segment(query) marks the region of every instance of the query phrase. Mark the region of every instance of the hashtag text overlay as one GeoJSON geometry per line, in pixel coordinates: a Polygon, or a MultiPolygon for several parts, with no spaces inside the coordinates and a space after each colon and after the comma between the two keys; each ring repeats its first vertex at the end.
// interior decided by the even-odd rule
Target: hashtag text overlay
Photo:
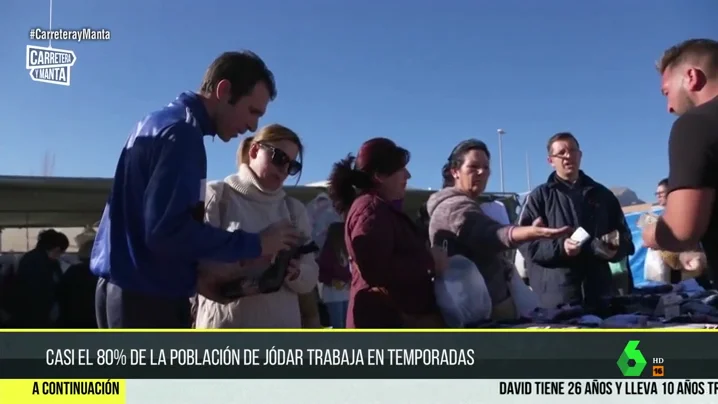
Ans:
{"type": "Polygon", "coordinates": [[[100,29],[86,28],[69,30],[67,29],[56,29],[50,30],[39,28],[32,28],[29,32],[29,39],[35,41],[72,41],[76,42],[89,41],[107,41],[111,39],[111,34],[110,30],[104,29],[100,29]]]}

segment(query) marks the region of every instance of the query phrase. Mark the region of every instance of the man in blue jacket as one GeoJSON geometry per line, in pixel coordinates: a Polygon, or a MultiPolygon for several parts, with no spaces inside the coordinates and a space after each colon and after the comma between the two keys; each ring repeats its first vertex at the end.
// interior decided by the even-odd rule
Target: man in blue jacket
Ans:
{"type": "Polygon", "coordinates": [[[634,253],[632,237],[619,202],[612,192],[583,173],[580,169],[582,153],[577,140],[571,133],[563,132],[550,137],[547,145],[548,159],[555,171],[549,177],[546,183],[539,186],[530,193],[520,218],[520,226],[530,225],[539,217],[548,228],[568,226],[576,229],[582,227],[590,237],[580,245],[569,237],[552,240],[539,240],[522,245],[519,250],[525,259],[530,285],[539,296],[544,306],[553,306],[564,303],[597,304],[600,298],[613,294],[613,280],[609,262],[619,262],[625,257],[634,253]],[[617,246],[602,242],[601,238],[614,231],[618,232],[617,246]]]}
{"type": "Polygon", "coordinates": [[[136,125],[120,155],[110,196],[104,211],[92,252],[91,269],[99,278],[96,294],[96,310],[99,328],[187,328],[191,327],[190,298],[196,293],[198,261],[205,260],[229,263],[273,255],[297,242],[298,234],[289,222],[275,223],[259,234],[251,234],[239,230],[230,232],[203,224],[207,161],[203,137],[216,135],[226,143],[244,132],[255,130],[270,101],[277,95],[273,75],[260,58],[252,52],[225,52],[213,62],[206,72],[199,93],[184,93],[166,107],[147,116],[136,125]]]}

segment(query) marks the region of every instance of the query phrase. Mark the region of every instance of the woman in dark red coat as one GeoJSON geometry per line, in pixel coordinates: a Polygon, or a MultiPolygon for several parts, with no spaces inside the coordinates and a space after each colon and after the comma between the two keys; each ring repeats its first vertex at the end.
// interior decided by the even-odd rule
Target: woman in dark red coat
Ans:
{"type": "Polygon", "coordinates": [[[351,264],[352,272],[347,328],[421,328],[442,327],[433,290],[433,277],[447,268],[447,255],[441,248],[429,248],[425,236],[412,219],[403,213],[401,203],[405,195],[407,181],[411,177],[406,167],[410,157],[409,152],[388,139],[375,137],[362,145],[356,158],[350,155],[345,159],[335,164],[329,180],[329,194],[338,212],[346,215],[345,241],[351,264]]]}

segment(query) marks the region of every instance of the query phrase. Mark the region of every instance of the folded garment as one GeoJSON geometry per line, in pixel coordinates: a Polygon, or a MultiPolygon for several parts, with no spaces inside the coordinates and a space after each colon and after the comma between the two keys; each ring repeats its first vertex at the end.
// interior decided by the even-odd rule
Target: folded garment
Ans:
{"type": "Polygon", "coordinates": [[[531,324],[521,325],[510,327],[516,329],[528,329],[532,330],[539,329],[574,329],[591,328],[589,327],[584,327],[577,325],[554,323],[549,324],[531,324]]]}
{"type": "Polygon", "coordinates": [[[635,288],[634,291],[635,294],[643,295],[652,294],[659,294],[668,293],[673,291],[673,285],[667,284],[660,284],[658,285],[654,285],[635,288]]]}
{"type": "Polygon", "coordinates": [[[710,293],[706,296],[702,297],[701,300],[704,304],[714,307],[718,307],[718,293],[715,293],[715,291],[709,291],[710,293]]]}
{"type": "Polygon", "coordinates": [[[710,330],[714,330],[718,329],[718,324],[669,324],[661,323],[655,326],[656,328],[675,329],[697,329],[710,330]]]}
{"type": "Polygon", "coordinates": [[[573,306],[567,305],[552,309],[538,308],[530,314],[530,320],[535,323],[559,323],[579,317],[584,314],[584,309],[579,306],[573,306]]]}
{"type": "Polygon", "coordinates": [[[645,328],[650,320],[650,317],[645,315],[627,314],[621,315],[616,315],[603,320],[600,328],[645,328]]]}
{"type": "Polygon", "coordinates": [[[661,295],[647,295],[633,294],[632,295],[609,297],[602,300],[600,306],[595,309],[593,313],[603,318],[607,318],[615,315],[634,314],[652,315],[660,299],[661,295]]]}
{"type": "Polygon", "coordinates": [[[677,293],[692,295],[703,292],[705,292],[705,289],[699,285],[695,278],[684,280],[680,282],[674,286],[674,291],[677,293]]]}
{"type": "Polygon", "coordinates": [[[680,311],[682,315],[705,315],[713,317],[718,317],[718,308],[712,306],[707,304],[700,300],[689,300],[683,302],[680,306],[680,311]]]}
{"type": "Polygon", "coordinates": [[[702,324],[718,324],[718,317],[702,314],[685,314],[665,321],[665,324],[702,324]]]}
{"type": "Polygon", "coordinates": [[[604,320],[597,316],[593,315],[584,315],[579,318],[575,320],[578,325],[589,327],[600,327],[604,320]]]}

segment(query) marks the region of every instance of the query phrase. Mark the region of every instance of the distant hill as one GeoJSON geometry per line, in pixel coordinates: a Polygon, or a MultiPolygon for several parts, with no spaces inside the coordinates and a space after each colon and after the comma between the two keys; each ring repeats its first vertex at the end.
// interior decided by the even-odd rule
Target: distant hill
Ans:
{"type": "Polygon", "coordinates": [[[634,191],[626,187],[611,187],[610,189],[618,199],[622,207],[630,206],[635,205],[645,204],[646,202],[640,199],[634,191]]]}

